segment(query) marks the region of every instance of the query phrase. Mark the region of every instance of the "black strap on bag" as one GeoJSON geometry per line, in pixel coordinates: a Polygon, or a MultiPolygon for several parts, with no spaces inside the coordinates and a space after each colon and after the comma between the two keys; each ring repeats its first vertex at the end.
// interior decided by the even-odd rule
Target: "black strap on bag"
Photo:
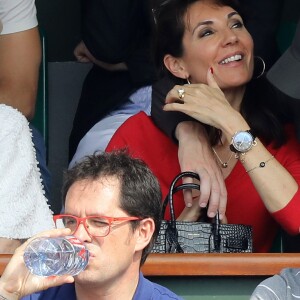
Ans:
{"type": "MultiPolygon", "coordinates": [[[[169,227],[166,233],[166,237],[171,245],[177,250],[171,252],[183,253],[182,248],[178,242],[178,232],[176,226],[176,222],[174,208],[173,195],[179,191],[186,189],[193,189],[200,190],[200,185],[195,183],[187,183],[176,186],[179,180],[185,177],[190,177],[195,179],[200,180],[199,174],[190,171],[186,171],[179,174],[175,178],[171,184],[168,195],[166,197],[163,203],[162,210],[162,216],[164,216],[167,205],[169,202],[170,210],[171,222],[169,227]]],[[[218,211],[214,219],[213,233],[211,234],[213,235],[215,251],[219,251],[220,249],[221,236],[220,233],[220,224],[219,213],[218,211]]]]}
{"type": "Polygon", "coordinates": [[[163,220],[161,226],[160,231],[155,244],[152,250],[153,253],[225,253],[252,252],[252,229],[250,225],[236,224],[221,224],[218,211],[212,222],[202,222],[176,221],[175,216],[173,199],[173,195],[179,191],[186,189],[191,189],[200,190],[200,185],[195,183],[178,184],[179,180],[185,177],[189,177],[199,180],[198,174],[191,172],[183,172],[175,177],[170,186],[169,192],[164,201],[162,207],[162,215],[164,218],[167,205],[169,204],[170,212],[170,220],[163,220]]]}

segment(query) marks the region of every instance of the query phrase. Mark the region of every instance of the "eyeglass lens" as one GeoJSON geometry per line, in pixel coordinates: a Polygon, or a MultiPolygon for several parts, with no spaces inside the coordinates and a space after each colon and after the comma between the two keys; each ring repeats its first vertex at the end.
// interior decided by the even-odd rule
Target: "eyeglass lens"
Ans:
{"type": "MultiPolygon", "coordinates": [[[[108,234],[109,230],[109,223],[106,219],[100,218],[92,217],[90,218],[86,218],[85,221],[86,229],[89,233],[90,234],[96,236],[104,236],[108,234]]],[[[78,226],[78,222],[77,219],[71,216],[63,216],[63,217],[56,219],[56,228],[68,228],[71,230],[71,234],[72,234],[76,231],[78,226]]]]}

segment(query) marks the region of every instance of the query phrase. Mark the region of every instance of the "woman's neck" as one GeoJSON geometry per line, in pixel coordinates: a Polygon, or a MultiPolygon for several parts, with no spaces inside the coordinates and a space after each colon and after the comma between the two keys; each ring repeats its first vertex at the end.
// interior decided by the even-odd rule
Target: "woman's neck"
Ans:
{"type": "Polygon", "coordinates": [[[241,87],[229,89],[224,89],[223,92],[226,98],[231,105],[235,110],[240,111],[241,103],[242,103],[246,88],[246,86],[241,86],[241,87]]]}

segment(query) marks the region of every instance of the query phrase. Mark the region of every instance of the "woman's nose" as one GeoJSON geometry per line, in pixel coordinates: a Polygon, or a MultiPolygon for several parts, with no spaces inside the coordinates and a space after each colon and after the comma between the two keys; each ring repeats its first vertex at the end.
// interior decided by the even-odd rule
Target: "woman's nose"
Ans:
{"type": "Polygon", "coordinates": [[[224,46],[233,44],[237,43],[239,39],[238,38],[237,34],[234,32],[229,28],[224,31],[224,37],[223,42],[224,46]]]}

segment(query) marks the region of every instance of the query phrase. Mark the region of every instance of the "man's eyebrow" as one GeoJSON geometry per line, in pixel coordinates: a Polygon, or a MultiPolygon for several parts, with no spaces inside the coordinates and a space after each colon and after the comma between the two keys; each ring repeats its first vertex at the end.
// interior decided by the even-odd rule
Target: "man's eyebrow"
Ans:
{"type": "MultiPolygon", "coordinates": [[[[198,23],[194,28],[192,32],[193,35],[195,31],[199,26],[207,25],[209,25],[213,24],[213,21],[207,20],[208,21],[203,21],[198,23]]],[[[235,11],[232,12],[227,15],[228,20],[229,19],[236,15],[239,15],[239,13],[235,11]]]]}

